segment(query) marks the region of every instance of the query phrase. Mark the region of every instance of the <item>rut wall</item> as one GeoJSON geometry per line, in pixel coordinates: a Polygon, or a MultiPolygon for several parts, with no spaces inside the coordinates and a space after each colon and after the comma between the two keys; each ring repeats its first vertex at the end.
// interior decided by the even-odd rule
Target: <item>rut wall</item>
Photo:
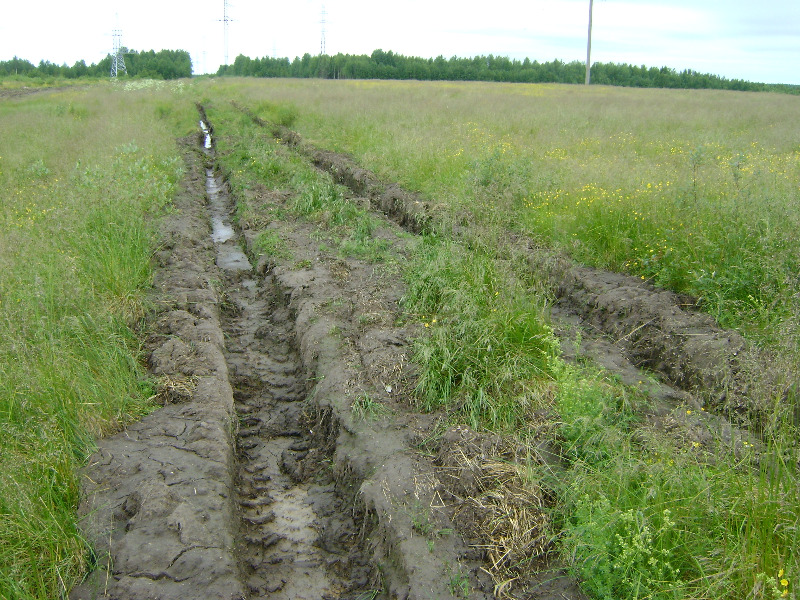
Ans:
{"type": "MultiPolygon", "coordinates": [[[[233,398],[224,355],[218,308],[220,301],[214,282],[213,252],[202,202],[204,177],[197,160],[188,160],[185,186],[176,200],[177,211],[161,225],[163,244],[155,259],[160,263],[155,282],[155,301],[160,313],[147,341],[151,371],[160,379],[159,399],[166,405],[116,435],[98,441],[98,449],[82,472],[81,528],[94,549],[96,568],[86,581],[71,591],[70,600],[93,600],[97,598],[174,600],[198,597],[199,589],[208,599],[237,600],[245,597],[234,552],[237,523],[233,501],[233,398]]],[[[197,143],[194,138],[182,141],[190,154],[197,143]]]]}

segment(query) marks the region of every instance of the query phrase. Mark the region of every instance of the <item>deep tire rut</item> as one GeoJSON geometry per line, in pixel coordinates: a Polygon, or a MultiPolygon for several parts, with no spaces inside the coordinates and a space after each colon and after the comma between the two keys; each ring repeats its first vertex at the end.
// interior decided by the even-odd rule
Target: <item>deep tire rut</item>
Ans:
{"type": "MultiPolygon", "coordinates": [[[[310,380],[297,349],[293,316],[272,275],[256,276],[252,265],[240,246],[240,238],[231,223],[234,209],[224,183],[209,166],[207,170],[207,192],[216,252],[216,262],[223,275],[223,302],[220,323],[226,340],[224,354],[232,387],[237,423],[234,440],[235,457],[234,494],[240,520],[240,530],[234,549],[247,593],[253,598],[269,597],[279,600],[310,600],[341,598],[343,593],[358,585],[335,576],[329,566],[347,559],[321,549],[320,538],[323,527],[322,514],[335,511],[337,499],[333,484],[314,464],[318,451],[312,448],[309,428],[302,426],[313,410],[307,398],[310,380]],[[305,460],[310,460],[307,474],[305,460]]],[[[213,149],[206,144],[205,154],[213,156],[213,149]]]]}
{"type": "Polygon", "coordinates": [[[301,461],[309,455],[310,444],[300,423],[306,410],[306,376],[292,341],[294,337],[289,311],[284,307],[276,306],[277,295],[247,279],[240,287],[234,279],[228,284],[231,307],[224,313],[222,323],[227,339],[225,355],[234,389],[235,410],[240,424],[235,444],[238,463],[236,473],[237,497],[242,523],[238,555],[249,593],[259,598],[267,593],[270,598],[302,599],[337,597],[344,586],[331,580],[326,573],[326,557],[318,546],[317,516],[312,503],[330,504],[336,500],[332,486],[317,487],[315,495],[310,493],[310,485],[304,482],[301,461]]]}
{"type": "MultiPolygon", "coordinates": [[[[481,549],[470,546],[456,533],[448,488],[440,482],[441,468],[432,456],[418,451],[437,425],[436,415],[421,415],[408,404],[416,373],[408,358],[415,324],[397,325],[402,284],[377,264],[334,256],[322,250],[313,225],[298,220],[279,224],[294,250],[294,260],[251,263],[242,248],[253,232],[237,233],[230,223],[234,207],[224,180],[211,167],[213,149],[207,144],[205,157],[197,151],[195,140],[185,140],[187,174],[175,208],[162,227],[163,246],[157,254],[156,301],[160,308],[147,343],[151,372],[162,380],[161,409],[98,444],[100,448],[84,472],[81,509],[85,534],[95,550],[93,573],[70,593],[71,600],[296,599],[485,599],[492,596],[493,583],[485,570],[481,549]],[[382,410],[370,415],[357,413],[358,399],[382,410]]],[[[546,590],[537,597],[582,597],[562,574],[549,571],[546,578],[558,581],[561,596],[546,590]]],[[[387,220],[380,234],[400,248],[401,239],[387,220]]]]}

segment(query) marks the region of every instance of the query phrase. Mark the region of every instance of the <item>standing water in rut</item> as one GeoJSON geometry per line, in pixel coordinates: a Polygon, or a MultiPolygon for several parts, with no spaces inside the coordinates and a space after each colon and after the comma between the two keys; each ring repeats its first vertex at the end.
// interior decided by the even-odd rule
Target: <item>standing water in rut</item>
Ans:
{"type": "MultiPolygon", "coordinates": [[[[299,357],[293,346],[294,332],[290,312],[283,304],[269,276],[262,281],[254,280],[252,266],[241,248],[230,218],[232,208],[225,184],[215,174],[212,168],[206,168],[206,188],[218,266],[224,275],[228,307],[221,319],[226,341],[224,352],[234,393],[235,408],[239,423],[236,445],[237,459],[236,481],[242,536],[237,551],[247,590],[255,596],[299,600],[339,597],[344,587],[330,580],[325,565],[329,558],[315,543],[318,539],[316,506],[329,509],[336,501],[333,485],[307,485],[297,462],[308,456],[309,442],[305,440],[301,420],[308,408],[306,400],[306,379],[299,357]]],[[[210,136],[204,127],[206,155],[212,155],[210,136]]]]}

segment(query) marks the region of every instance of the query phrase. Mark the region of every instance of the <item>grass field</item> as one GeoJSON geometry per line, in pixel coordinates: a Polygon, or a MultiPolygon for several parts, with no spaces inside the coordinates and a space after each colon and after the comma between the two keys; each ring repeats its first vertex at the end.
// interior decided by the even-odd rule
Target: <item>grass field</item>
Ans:
{"type": "MultiPolygon", "coordinates": [[[[182,167],[173,139],[196,129],[194,101],[205,103],[219,138],[220,160],[240,201],[240,219],[259,218],[243,191],[256,184],[299,191],[296,213],[357,221],[356,233],[342,239],[341,251],[371,251],[369,218],[346,208],[339,190],[229,105],[234,98],[264,118],[283,122],[317,145],[347,153],[384,178],[421,192],[435,204],[438,216],[407,269],[406,317],[424,321],[426,335],[417,344],[423,364],[418,406],[427,410],[443,406],[473,425],[526,436],[530,409],[556,410],[560,418],[556,436],[567,466],[558,476],[536,469],[529,474],[553,491],[554,544],[595,598],[793,598],[800,561],[800,492],[797,476],[797,427],[790,419],[795,395],[769,400],[781,414],[763,434],[764,451],[753,469],[753,455],[653,439],[643,448],[637,406],[648,401],[640,390],[627,388],[602,371],[565,365],[547,321],[548,291],[515,271],[514,259],[494,251],[509,230],[528,235],[587,263],[625,272],[704,299],[704,309],[774,355],[795,381],[800,345],[798,297],[800,142],[792,125],[800,120],[800,99],[791,96],[726,92],[617,89],[579,86],[353,81],[219,79],[166,85],[94,86],[0,99],[0,197],[3,205],[0,266],[0,598],[58,598],[84,570],[90,553],[78,535],[74,515],[78,491],[75,471],[89,454],[94,439],[151,410],[151,386],[142,368],[137,330],[144,316],[156,219],[168,206],[182,167]],[[448,236],[452,229],[468,229],[470,247],[448,236]]],[[[265,247],[279,247],[280,239],[264,238],[265,247]]]]}
{"type": "Polygon", "coordinates": [[[798,309],[794,294],[800,254],[791,234],[798,226],[795,205],[800,177],[800,146],[791,125],[800,110],[797,99],[784,95],[543,85],[356,81],[264,82],[257,86],[229,84],[229,93],[240,94],[268,111],[270,102],[297,114],[296,129],[317,143],[353,154],[366,167],[434,198],[453,220],[466,218],[476,226],[492,221],[530,233],[588,263],[640,275],[661,285],[703,297],[710,312],[724,324],[745,327],[750,334],[784,341],[798,309]]]}
{"type": "MultiPolygon", "coordinates": [[[[438,207],[434,232],[407,273],[410,287],[405,308],[431,331],[417,346],[422,372],[418,399],[424,408],[447,407],[472,425],[527,434],[526,410],[555,406],[564,423],[558,434],[570,468],[556,476],[536,472],[560,497],[554,512],[560,549],[595,598],[794,598],[792,578],[798,569],[799,494],[795,460],[794,395],[756,400],[774,407],[774,418],[763,432],[765,447],[752,471],[753,448],[741,455],[722,444],[709,452],[697,444],[654,437],[641,446],[642,422],[636,407],[648,401],[636,390],[626,389],[602,372],[560,365],[546,322],[546,292],[513,268],[513,258],[494,250],[509,230],[523,233],[589,264],[626,272],[675,290],[701,296],[704,308],[724,325],[738,327],[753,343],[775,353],[789,381],[797,381],[797,269],[800,246],[795,239],[800,175],[800,149],[789,127],[800,111],[797,99],[771,95],[546,86],[332,81],[222,81],[221,88],[267,120],[289,123],[312,143],[345,152],[383,177],[424,193],[438,207]],[[447,239],[450,228],[466,228],[470,248],[447,239]]],[[[255,161],[229,164],[232,174],[260,179],[259,166],[275,160],[273,147],[261,144],[255,161]]],[[[244,139],[253,126],[242,122],[230,136],[244,139]]]]}
{"type": "Polygon", "coordinates": [[[85,571],[90,553],[76,530],[78,483],[76,471],[92,450],[95,437],[115,430],[152,409],[148,399],[152,392],[139,357],[140,342],[134,330],[144,318],[156,219],[168,207],[183,165],[175,147],[175,137],[193,128],[193,106],[177,87],[134,91],[106,84],[86,89],[48,91],[0,100],[0,221],[0,440],[0,598],[57,598],[85,571]]]}

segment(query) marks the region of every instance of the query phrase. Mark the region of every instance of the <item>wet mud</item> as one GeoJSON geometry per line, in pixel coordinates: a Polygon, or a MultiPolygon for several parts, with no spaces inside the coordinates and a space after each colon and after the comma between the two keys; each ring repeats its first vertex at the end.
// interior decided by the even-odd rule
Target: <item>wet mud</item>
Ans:
{"type": "MultiPolygon", "coordinates": [[[[159,377],[162,408],[120,433],[103,440],[82,475],[82,529],[95,550],[93,572],[69,594],[71,599],[272,598],[409,598],[490,598],[492,585],[474,552],[455,533],[432,459],[416,449],[436,423],[435,417],[416,414],[408,405],[414,374],[409,358],[409,341],[415,332],[395,325],[401,291],[396,276],[373,264],[330,257],[313,239],[314,227],[299,222],[282,225],[294,248],[293,264],[249,260],[247,240],[253,235],[230,228],[232,205],[225,185],[194,141],[186,144],[187,176],[174,213],[163,225],[156,289],[159,311],[148,340],[150,370],[159,377]],[[383,409],[373,415],[354,409],[367,400],[383,409]]],[[[387,222],[382,234],[404,246],[398,230],[387,222]]]]}
{"type": "Polygon", "coordinates": [[[146,341],[150,370],[160,381],[159,399],[165,406],[118,434],[98,441],[98,450],[82,473],[81,529],[95,551],[94,568],[86,581],[71,591],[70,599],[110,598],[121,599],[159,598],[163,599],[201,597],[234,599],[246,597],[235,550],[239,519],[233,499],[235,469],[233,416],[234,402],[224,352],[225,342],[219,317],[222,298],[205,201],[205,174],[192,141],[185,141],[187,175],[175,203],[175,211],[162,223],[153,298],[159,310],[146,341]]]}

